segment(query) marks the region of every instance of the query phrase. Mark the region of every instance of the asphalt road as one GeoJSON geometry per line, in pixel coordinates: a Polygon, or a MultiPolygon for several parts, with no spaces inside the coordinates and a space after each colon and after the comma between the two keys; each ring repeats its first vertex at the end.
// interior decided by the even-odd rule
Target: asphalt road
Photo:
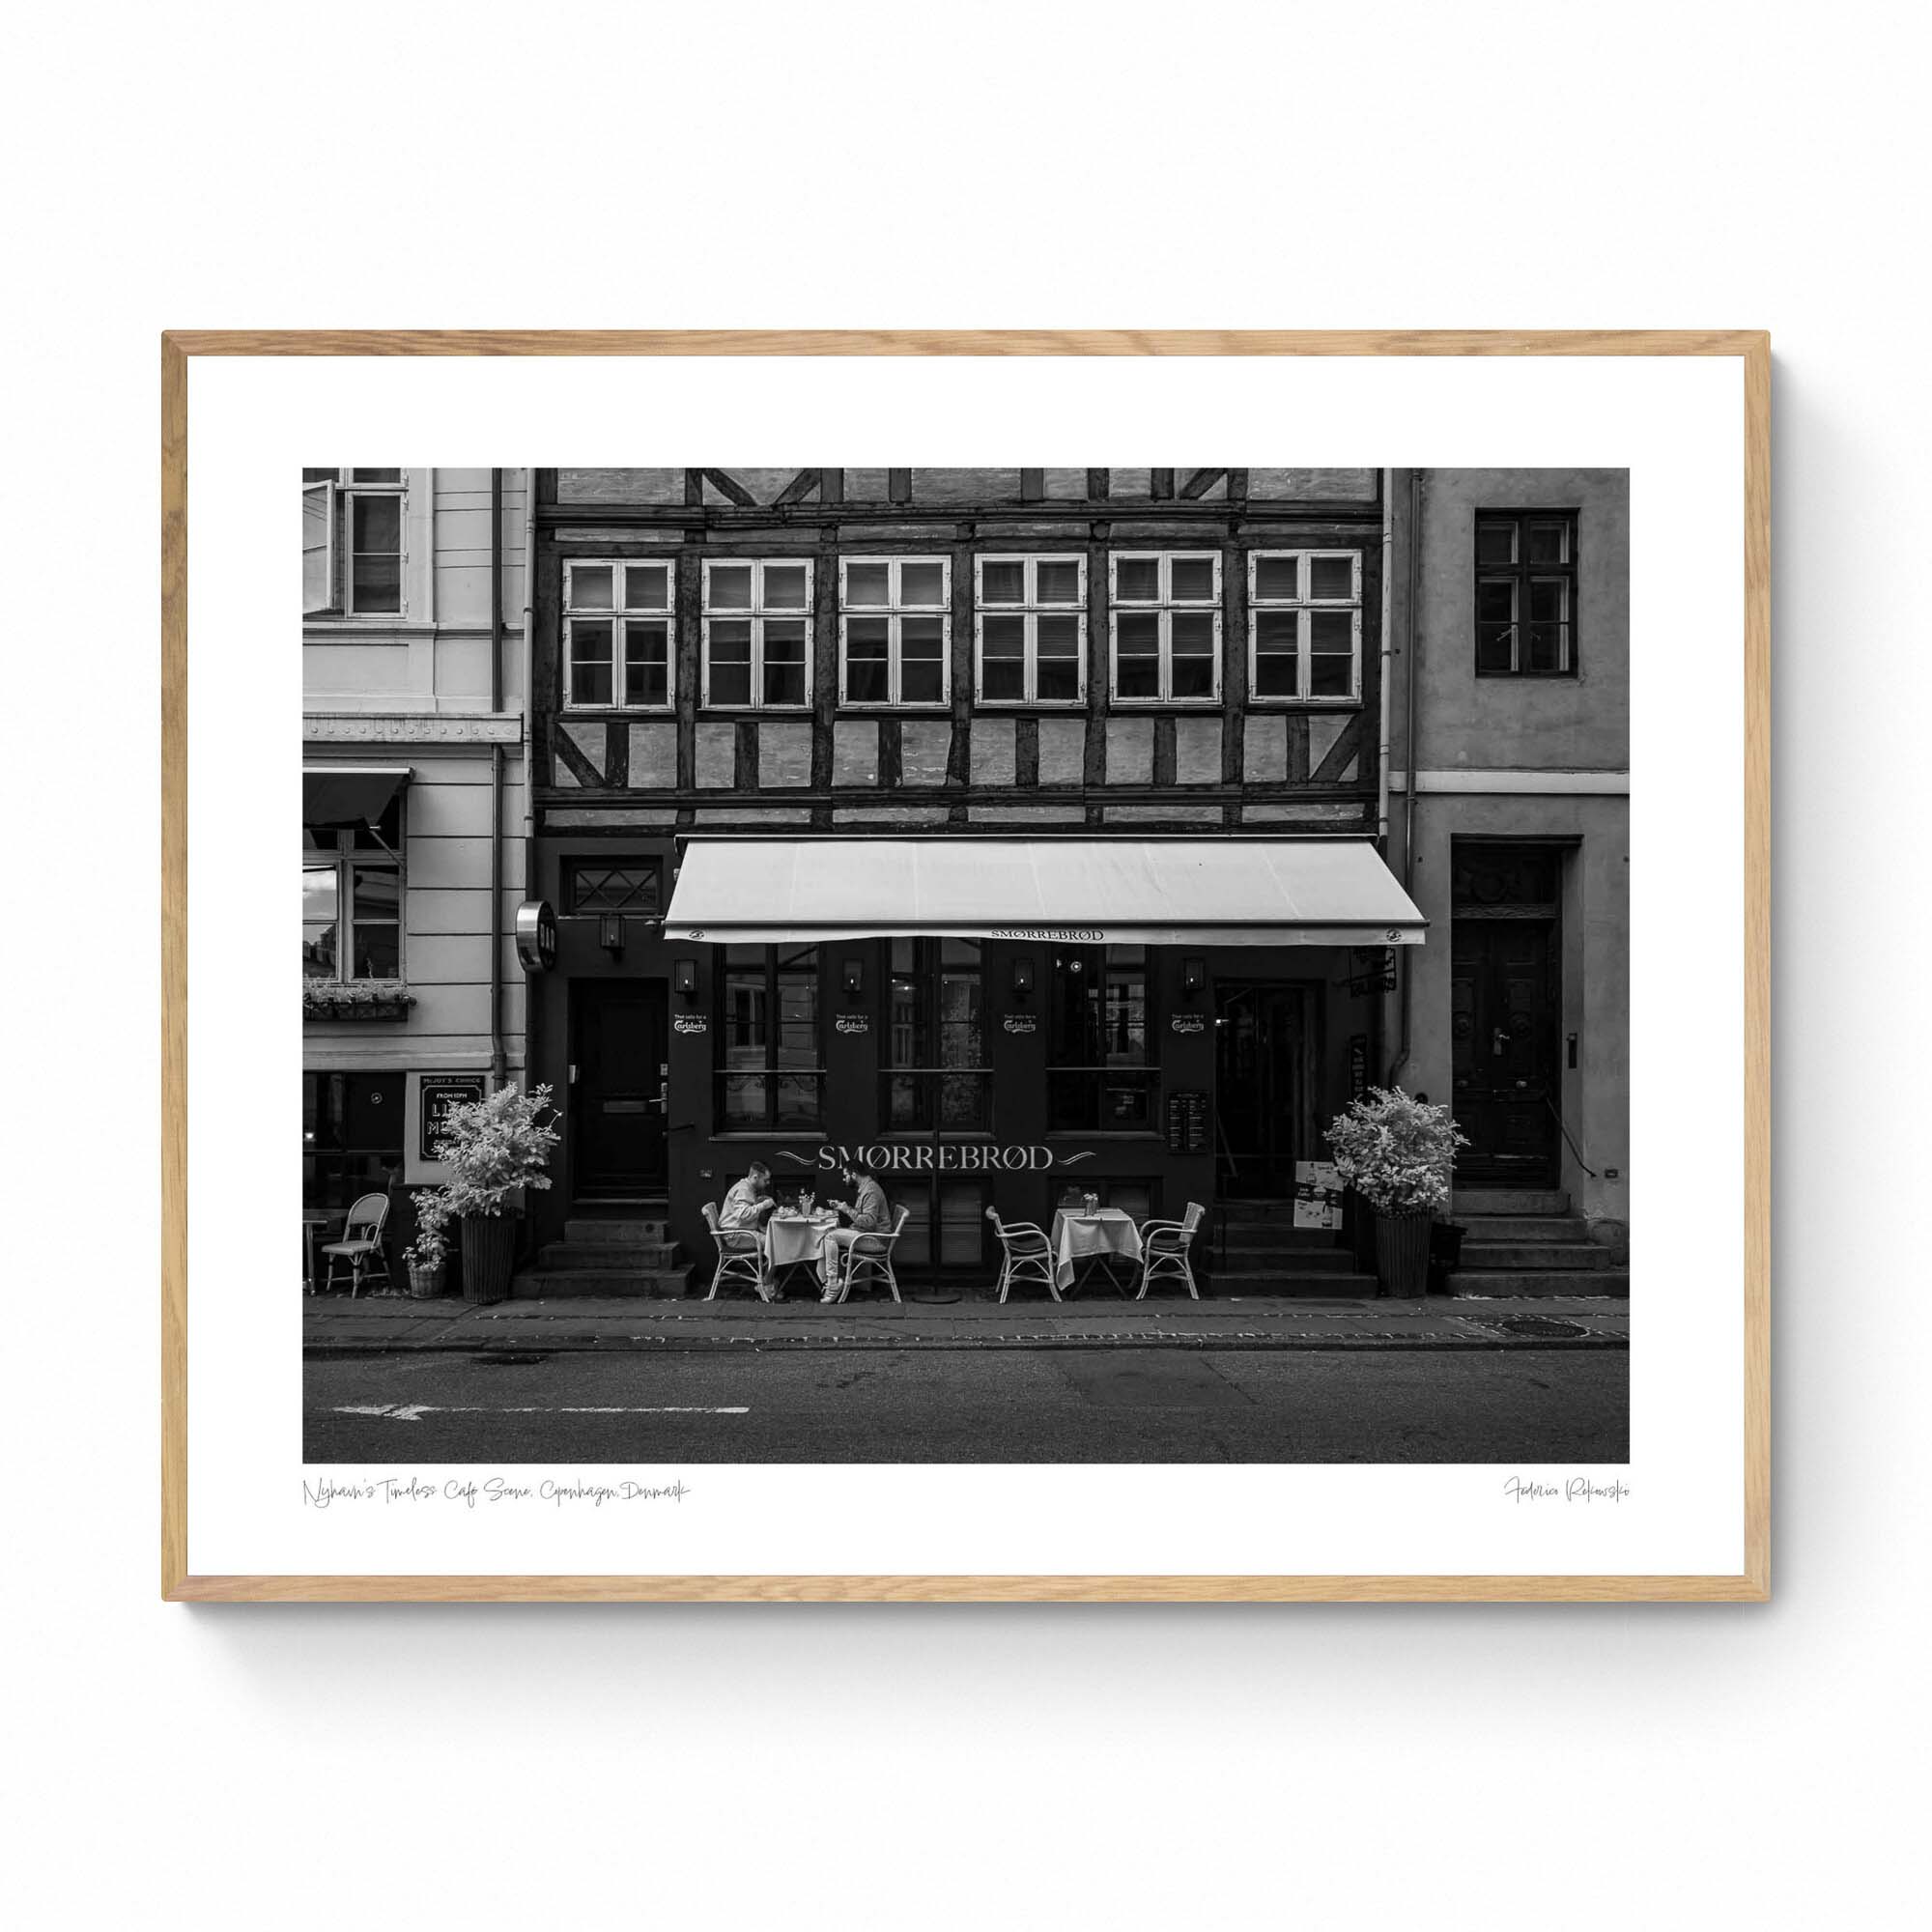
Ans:
{"type": "Polygon", "coordinates": [[[980,1462],[985,1463],[1623,1463],[1629,1454],[1627,1351],[1225,1351],[1061,1350],[566,1353],[507,1362],[439,1353],[400,1353],[305,1362],[304,1460],[312,1463],[383,1462],[612,1463],[980,1462]]]}

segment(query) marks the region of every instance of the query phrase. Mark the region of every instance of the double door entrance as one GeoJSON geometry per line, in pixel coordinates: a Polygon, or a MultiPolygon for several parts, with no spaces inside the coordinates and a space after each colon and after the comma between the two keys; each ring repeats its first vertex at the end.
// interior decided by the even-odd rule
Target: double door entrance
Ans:
{"type": "Polygon", "coordinates": [[[667,1182],[668,1002],[661,981],[576,980],[571,987],[571,1190],[577,1202],[632,1203],[662,1194],[667,1182]]]}

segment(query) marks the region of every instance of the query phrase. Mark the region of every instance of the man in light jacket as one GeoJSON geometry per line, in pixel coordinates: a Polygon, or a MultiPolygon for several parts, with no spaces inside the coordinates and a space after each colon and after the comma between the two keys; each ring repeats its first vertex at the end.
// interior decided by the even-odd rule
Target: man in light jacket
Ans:
{"type": "Polygon", "coordinates": [[[827,1282],[820,1299],[824,1302],[842,1301],[850,1267],[850,1253],[853,1243],[866,1236],[890,1233],[893,1223],[893,1208],[880,1182],[866,1163],[855,1160],[843,1165],[840,1178],[855,1190],[852,1202],[832,1204],[849,1223],[826,1234],[821,1249],[827,1282]]]}

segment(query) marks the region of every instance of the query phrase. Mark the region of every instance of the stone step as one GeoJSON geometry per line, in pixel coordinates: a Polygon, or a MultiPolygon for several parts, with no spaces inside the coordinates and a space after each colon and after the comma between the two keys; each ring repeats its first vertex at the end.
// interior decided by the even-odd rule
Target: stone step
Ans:
{"type": "Polygon", "coordinates": [[[513,1298],[577,1298],[581,1297],[686,1298],[691,1289],[690,1269],[661,1270],[628,1268],[600,1270],[560,1270],[539,1267],[515,1275],[511,1289],[513,1298]]]}
{"type": "Polygon", "coordinates": [[[1588,1272],[1575,1269],[1549,1270],[1458,1270],[1448,1275],[1447,1284],[1450,1294],[1492,1297],[1556,1295],[1627,1298],[1630,1290],[1627,1270],[1606,1268],[1588,1272]]]}
{"type": "Polygon", "coordinates": [[[666,1241],[653,1242],[572,1241],[545,1245],[538,1254],[538,1264],[544,1268],[568,1269],[669,1269],[679,1264],[682,1258],[677,1244],[666,1241]]]}
{"type": "Polygon", "coordinates": [[[1571,1215],[1516,1215],[1464,1213],[1450,1217],[1465,1228],[1471,1240],[1506,1240],[1517,1239],[1565,1241],[1590,1239],[1587,1228],[1581,1217],[1571,1215]]]}
{"type": "MultiPolygon", "coordinates": [[[[1212,1299],[1329,1297],[1349,1299],[1374,1297],[1378,1287],[1376,1276],[1343,1269],[1313,1271],[1232,1273],[1218,1268],[1212,1275],[1212,1299]]],[[[1170,1285],[1157,1281],[1153,1293],[1163,1292],[1170,1285]]]]}
{"type": "Polygon", "coordinates": [[[666,1219],[581,1217],[572,1217],[564,1223],[564,1239],[571,1244],[660,1244],[668,1239],[666,1219]]]}
{"type": "Polygon", "coordinates": [[[1609,1267],[1612,1259],[1608,1248],[1586,1240],[1563,1242],[1499,1241],[1465,1239],[1461,1251],[1461,1265],[1471,1270],[1537,1270],[1569,1269],[1584,1272],[1609,1267]]]}
{"type": "Polygon", "coordinates": [[[1336,1231],[1326,1229],[1295,1229],[1284,1223],[1261,1222],[1229,1223],[1224,1232],[1206,1223],[1196,1241],[1211,1238],[1217,1247],[1223,1245],[1231,1252],[1251,1249],[1273,1251],[1308,1250],[1313,1251],[1334,1250],[1338,1245],[1336,1231]]]}
{"type": "Polygon", "coordinates": [[[1503,1215],[1557,1216],[1568,1214],[1571,1203],[1567,1192],[1556,1190],[1476,1189],[1456,1189],[1452,1195],[1451,1216],[1459,1220],[1467,1215],[1496,1214],[1503,1215]]]}

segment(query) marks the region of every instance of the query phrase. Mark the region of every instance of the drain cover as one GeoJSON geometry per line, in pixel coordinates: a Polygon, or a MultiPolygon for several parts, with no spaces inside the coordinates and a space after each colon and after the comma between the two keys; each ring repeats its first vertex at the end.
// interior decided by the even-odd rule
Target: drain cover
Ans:
{"type": "Polygon", "coordinates": [[[526,1366],[539,1364],[550,1359],[546,1353],[497,1350],[476,1355],[472,1359],[480,1364],[494,1366],[526,1366]]]}
{"type": "Polygon", "coordinates": [[[1538,1316],[1504,1318],[1495,1324],[1502,1331],[1520,1336],[1547,1338],[1569,1338],[1582,1336],[1589,1332],[1586,1328],[1575,1322],[1538,1316]]]}

